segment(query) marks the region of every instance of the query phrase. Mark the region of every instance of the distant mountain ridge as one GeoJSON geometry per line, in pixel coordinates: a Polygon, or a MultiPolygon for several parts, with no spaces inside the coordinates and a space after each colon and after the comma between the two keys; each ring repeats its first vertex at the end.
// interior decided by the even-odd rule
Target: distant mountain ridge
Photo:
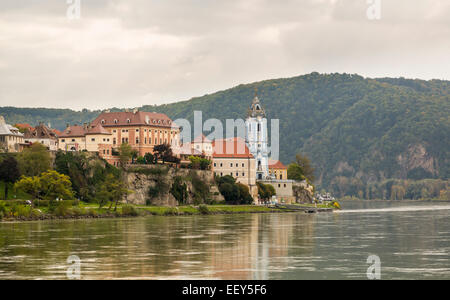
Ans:
{"type": "MultiPolygon", "coordinates": [[[[285,163],[291,162],[297,152],[303,152],[309,156],[316,168],[318,183],[327,187],[336,176],[355,177],[365,182],[372,182],[390,178],[412,179],[435,178],[449,179],[450,170],[449,150],[450,146],[450,81],[434,80],[427,81],[398,78],[386,78],[372,79],[350,74],[327,74],[311,73],[311,74],[289,78],[267,80],[250,84],[240,85],[230,89],[180,102],[156,106],[148,105],[142,106],[139,110],[165,113],[174,120],[180,118],[186,118],[192,121],[194,110],[203,111],[203,119],[214,118],[222,120],[244,118],[253,97],[255,87],[259,89],[259,96],[269,119],[274,118],[280,119],[280,158],[285,163]]],[[[24,108],[0,107],[0,114],[10,123],[28,123],[35,124],[41,121],[47,123],[58,129],[64,129],[66,124],[80,123],[92,121],[101,112],[85,110],[78,112],[66,109],[24,108]]]]}

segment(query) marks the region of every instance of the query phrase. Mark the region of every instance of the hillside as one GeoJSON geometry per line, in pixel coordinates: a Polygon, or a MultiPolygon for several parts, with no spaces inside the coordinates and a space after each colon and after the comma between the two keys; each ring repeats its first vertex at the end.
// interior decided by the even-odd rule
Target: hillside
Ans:
{"type": "MultiPolygon", "coordinates": [[[[281,147],[280,151],[281,159],[284,163],[289,163],[297,152],[304,152],[310,157],[316,167],[318,183],[326,187],[338,176],[361,179],[364,183],[380,181],[388,178],[411,179],[436,178],[448,179],[450,172],[450,82],[435,80],[430,81],[388,78],[372,79],[346,74],[333,74],[325,75],[314,73],[292,78],[270,80],[246,85],[241,85],[227,90],[181,102],[158,106],[143,106],[141,110],[167,113],[172,119],[185,118],[192,120],[194,110],[202,110],[204,119],[213,118],[224,120],[230,118],[245,118],[247,109],[253,97],[255,86],[259,91],[259,96],[266,110],[268,117],[280,119],[281,147]]],[[[81,112],[55,109],[33,109],[2,107],[0,113],[10,123],[23,123],[51,122],[52,126],[59,129],[64,128],[66,123],[87,122],[93,119],[100,112],[85,110],[81,112]]]]}

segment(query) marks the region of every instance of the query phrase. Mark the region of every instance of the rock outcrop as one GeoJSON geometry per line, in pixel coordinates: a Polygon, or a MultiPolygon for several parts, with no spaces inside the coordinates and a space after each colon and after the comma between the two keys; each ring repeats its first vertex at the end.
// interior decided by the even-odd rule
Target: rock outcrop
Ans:
{"type": "Polygon", "coordinates": [[[203,202],[219,202],[224,200],[217,187],[214,180],[214,173],[209,170],[195,170],[171,168],[172,167],[157,165],[142,165],[144,166],[132,167],[127,170],[126,179],[128,187],[133,193],[126,197],[123,202],[139,205],[175,206],[180,204],[172,194],[171,189],[175,182],[177,177],[180,184],[186,187],[186,198],[183,204],[199,204],[203,202]],[[200,185],[204,190],[198,191],[200,185]]]}

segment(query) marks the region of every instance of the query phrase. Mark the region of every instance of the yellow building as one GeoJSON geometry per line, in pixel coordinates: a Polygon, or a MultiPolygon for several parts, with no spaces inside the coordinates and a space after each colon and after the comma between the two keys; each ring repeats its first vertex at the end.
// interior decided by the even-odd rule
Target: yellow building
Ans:
{"type": "Polygon", "coordinates": [[[287,178],[287,168],[284,164],[279,161],[271,160],[269,160],[269,174],[274,178],[278,180],[286,180],[287,178]]]}

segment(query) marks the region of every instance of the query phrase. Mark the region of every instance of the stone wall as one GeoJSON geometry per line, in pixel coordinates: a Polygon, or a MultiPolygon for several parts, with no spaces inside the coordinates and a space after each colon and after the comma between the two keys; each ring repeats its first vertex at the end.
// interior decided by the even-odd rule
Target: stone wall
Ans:
{"type": "Polygon", "coordinates": [[[219,202],[224,200],[217,187],[214,181],[214,173],[209,170],[199,170],[179,169],[166,166],[156,165],[142,165],[130,167],[127,171],[126,176],[127,187],[134,192],[128,196],[122,201],[124,202],[139,205],[149,204],[159,206],[174,206],[178,205],[177,201],[170,192],[170,190],[176,178],[180,176],[182,183],[186,184],[188,193],[187,197],[186,204],[195,204],[195,189],[192,183],[192,177],[197,176],[203,182],[209,186],[209,195],[207,200],[219,202]],[[157,195],[152,197],[150,195],[150,188],[160,191],[157,195]]]}
{"type": "Polygon", "coordinates": [[[313,203],[314,199],[314,188],[311,184],[310,186],[306,181],[303,181],[299,182],[294,182],[293,187],[293,193],[295,197],[297,203],[313,203]]]}

